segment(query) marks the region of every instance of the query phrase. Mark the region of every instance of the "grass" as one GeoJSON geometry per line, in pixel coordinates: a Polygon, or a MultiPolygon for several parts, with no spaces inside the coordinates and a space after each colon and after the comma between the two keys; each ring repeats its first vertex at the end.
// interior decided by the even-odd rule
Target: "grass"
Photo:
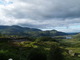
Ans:
{"type": "Polygon", "coordinates": [[[69,47],[71,48],[67,48],[65,49],[71,50],[75,53],[80,53],[80,48],[73,48],[69,47]]]}

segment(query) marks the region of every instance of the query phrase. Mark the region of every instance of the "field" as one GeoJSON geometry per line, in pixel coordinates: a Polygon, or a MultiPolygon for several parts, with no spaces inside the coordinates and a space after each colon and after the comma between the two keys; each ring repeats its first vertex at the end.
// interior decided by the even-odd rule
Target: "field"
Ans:
{"type": "Polygon", "coordinates": [[[79,38],[78,41],[75,37],[75,39],[71,38],[73,39],[61,39],[58,37],[59,38],[44,37],[33,38],[31,37],[16,37],[16,39],[12,38],[13,37],[9,38],[2,37],[1,39],[0,37],[0,60],[5,60],[11,58],[13,58],[15,60],[27,60],[25,59],[30,60],[32,59],[33,60],[33,59],[38,60],[36,59],[40,60],[38,59],[43,60],[54,60],[52,59],[59,60],[68,60],[66,59],[71,60],[80,60],[80,55],[79,52],[80,54],[80,42],[79,38]],[[39,56],[39,55],[43,57],[42,58],[40,57],[39,56]],[[37,58],[36,57],[36,56],[40,58],[39,59],[37,58]],[[79,54],[79,55],[77,55],[75,54],[79,54]],[[60,56],[62,57],[57,57],[60,56]],[[74,55],[72,55],[73,53],[74,55]],[[70,51],[72,52],[69,52],[70,51]]]}

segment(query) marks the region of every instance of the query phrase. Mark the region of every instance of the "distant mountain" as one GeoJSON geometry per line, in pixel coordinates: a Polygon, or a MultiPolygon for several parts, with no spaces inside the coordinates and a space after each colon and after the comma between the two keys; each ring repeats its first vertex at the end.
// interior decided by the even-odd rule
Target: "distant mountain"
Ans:
{"type": "Polygon", "coordinates": [[[70,35],[76,35],[80,33],[78,32],[74,32],[72,33],[66,33],[70,35]]]}
{"type": "Polygon", "coordinates": [[[11,26],[0,26],[0,32],[1,34],[10,35],[20,35],[31,36],[35,37],[42,36],[56,36],[67,35],[67,33],[61,32],[54,30],[43,31],[39,29],[33,28],[23,27],[15,25],[11,26]]]}

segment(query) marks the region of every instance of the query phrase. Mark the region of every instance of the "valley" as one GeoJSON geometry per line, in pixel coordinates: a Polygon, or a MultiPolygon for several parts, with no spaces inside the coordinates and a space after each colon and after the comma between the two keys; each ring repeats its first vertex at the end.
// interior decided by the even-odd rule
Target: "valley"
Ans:
{"type": "Polygon", "coordinates": [[[8,33],[9,34],[6,34],[7,32],[5,27],[4,30],[1,26],[0,31],[2,30],[1,34],[0,35],[0,60],[9,60],[7,59],[12,58],[14,60],[31,60],[35,59],[36,60],[36,59],[40,60],[38,59],[43,60],[54,60],[52,59],[57,60],[68,60],[66,59],[71,60],[80,60],[80,34],[70,35],[66,33],[57,31],[55,30],[47,31],[43,31],[36,29],[28,28],[28,31],[26,28],[27,33],[31,34],[30,35],[24,34],[23,35],[21,34],[22,32],[20,33],[21,32],[16,29],[21,28],[23,27],[17,26],[18,28],[10,26],[8,30],[9,30],[8,33]],[[19,33],[20,34],[22,35],[18,35],[17,36],[18,31],[19,33]],[[3,35],[3,31],[5,31],[5,35],[4,33],[3,35]],[[13,30],[14,28],[15,30],[15,31],[13,30]],[[12,30],[14,31],[9,31],[12,30]],[[40,55],[41,57],[38,56],[40,55]],[[29,30],[30,29],[32,30],[29,30]],[[35,31],[36,30],[38,31],[35,31]],[[60,56],[62,57],[59,57],[60,56]],[[39,58],[36,58],[37,57],[39,58]]]}

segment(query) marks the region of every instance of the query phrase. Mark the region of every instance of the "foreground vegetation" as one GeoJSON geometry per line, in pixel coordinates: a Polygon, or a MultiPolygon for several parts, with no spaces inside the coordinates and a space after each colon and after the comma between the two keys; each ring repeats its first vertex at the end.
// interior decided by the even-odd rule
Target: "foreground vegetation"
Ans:
{"type": "Polygon", "coordinates": [[[80,60],[79,56],[73,55],[71,54],[73,53],[80,53],[80,46],[79,48],[80,44],[79,45],[80,41],[75,38],[76,39],[60,39],[48,37],[40,37],[36,38],[30,37],[21,37],[17,36],[15,39],[11,37],[10,39],[10,37],[6,38],[7,37],[1,37],[0,40],[0,60],[9,60],[7,59],[12,58],[14,60],[80,60]],[[72,50],[72,52],[70,53],[69,54],[69,50],[72,50]],[[25,41],[22,40],[26,39],[25,40],[25,41]]]}

